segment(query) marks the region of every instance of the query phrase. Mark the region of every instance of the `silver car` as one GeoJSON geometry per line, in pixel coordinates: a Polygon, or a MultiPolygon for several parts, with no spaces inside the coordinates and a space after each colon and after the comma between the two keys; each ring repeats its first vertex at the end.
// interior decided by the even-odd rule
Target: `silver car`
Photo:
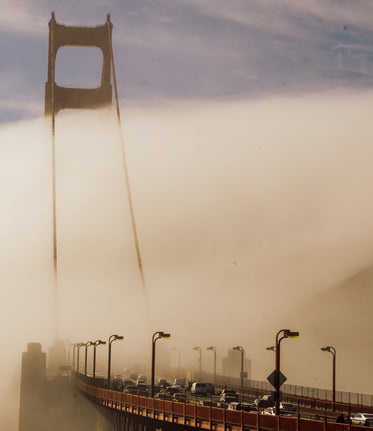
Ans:
{"type": "Polygon", "coordinates": [[[357,413],[352,416],[351,417],[352,424],[359,425],[363,425],[368,421],[370,426],[373,426],[373,414],[371,413],[357,413]]]}

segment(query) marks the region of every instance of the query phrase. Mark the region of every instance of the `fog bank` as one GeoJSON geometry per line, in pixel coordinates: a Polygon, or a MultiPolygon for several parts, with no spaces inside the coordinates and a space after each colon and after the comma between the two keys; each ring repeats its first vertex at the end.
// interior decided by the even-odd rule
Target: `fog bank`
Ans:
{"type": "MultiPolygon", "coordinates": [[[[113,333],[123,333],[126,341],[115,346],[120,361],[150,361],[150,332],[158,329],[172,332],[172,344],[181,347],[184,366],[195,366],[194,345],[217,345],[219,361],[230,346],[239,344],[245,347],[247,357],[252,360],[252,378],[264,380],[274,367],[273,357],[264,347],[273,344],[276,330],[287,327],[301,331],[299,340],[286,341],[282,361],[289,383],[329,387],[329,370],[319,348],[323,344],[349,345],[352,336],[339,328],[367,328],[369,317],[359,311],[365,300],[362,295],[349,307],[349,297],[339,295],[340,282],[372,264],[373,237],[371,227],[373,208],[368,191],[373,175],[371,168],[373,156],[369,109],[373,100],[373,92],[354,94],[336,92],[285,98],[179,104],[122,109],[126,153],[151,315],[147,314],[138,273],[123,173],[119,135],[115,119],[106,112],[61,113],[56,121],[57,218],[59,269],[60,338],[74,342],[107,337],[113,333]],[[329,303],[336,304],[341,296],[341,313],[333,311],[333,325],[329,325],[329,303]]],[[[20,369],[21,353],[30,341],[41,341],[45,352],[52,341],[52,215],[51,144],[49,124],[42,119],[0,127],[0,154],[3,161],[0,184],[3,206],[1,218],[1,334],[4,350],[1,361],[3,369],[9,370],[0,385],[2,405],[7,405],[7,391],[20,369]]],[[[352,364],[358,365],[360,356],[371,357],[371,348],[365,344],[364,331],[352,350],[344,347],[340,367],[339,389],[368,392],[371,386],[364,376],[369,372],[369,361],[354,374],[350,373],[352,364]]],[[[202,367],[209,369],[207,354],[202,367]]]]}

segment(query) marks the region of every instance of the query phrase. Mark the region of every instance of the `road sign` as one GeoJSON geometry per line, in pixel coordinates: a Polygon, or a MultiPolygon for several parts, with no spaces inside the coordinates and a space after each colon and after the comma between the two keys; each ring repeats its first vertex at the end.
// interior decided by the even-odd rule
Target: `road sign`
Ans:
{"type": "MultiPolygon", "coordinates": [[[[274,370],[267,378],[267,379],[272,386],[275,387],[276,387],[276,370],[274,370]]],[[[279,381],[279,387],[283,385],[287,379],[281,372],[280,370],[279,373],[278,377],[279,381]]]]}
{"type": "Polygon", "coordinates": [[[247,378],[248,377],[248,373],[246,372],[241,372],[240,374],[240,378],[247,378]]]}

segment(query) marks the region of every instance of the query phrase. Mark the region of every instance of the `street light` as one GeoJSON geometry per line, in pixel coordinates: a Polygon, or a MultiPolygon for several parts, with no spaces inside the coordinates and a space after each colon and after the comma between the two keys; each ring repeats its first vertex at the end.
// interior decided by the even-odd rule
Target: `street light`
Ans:
{"type": "Polygon", "coordinates": [[[206,350],[210,350],[214,352],[214,373],[213,376],[214,374],[213,382],[215,386],[216,380],[216,347],[214,346],[209,346],[211,347],[207,347],[206,350]]]}
{"type": "Polygon", "coordinates": [[[71,348],[72,348],[74,352],[74,344],[70,342],[68,342],[68,355],[67,364],[70,365],[71,355],[71,348]]]}
{"type": "Polygon", "coordinates": [[[99,345],[106,345],[106,342],[101,340],[96,340],[93,344],[94,348],[93,359],[93,377],[95,380],[96,364],[96,347],[99,345]]]}
{"type": "Polygon", "coordinates": [[[113,341],[118,340],[123,340],[123,336],[119,336],[119,335],[114,334],[109,337],[108,360],[108,387],[110,390],[110,382],[111,364],[111,345],[113,341]]]}
{"type": "Polygon", "coordinates": [[[84,343],[77,343],[75,344],[77,348],[77,373],[79,373],[79,349],[84,346],[84,343]]]}
{"type": "Polygon", "coordinates": [[[241,352],[241,365],[240,378],[240,382],[241,390],[242,392],[243,386],[243,371],[244,353],[244,348],[241,346],[237,346],[232,348],[234,349],[232,350],[237,350],[241,352]]]}
{"type": "Polygon", "coordinates": [[[151,375],[151,397],[155,396],[154,395],[154,385],[155,365],[155,345],[157,340],[163,338],[170,338],[170,334],[162,331],[158,331],[153,334],[152,339],[152,354],[151,375]]]}
{"type": "Polygon", "coordinates": [[[89,341],[84,344],[85,348],[85,371],[84,373],[86,377],[87,375],[87,354],[88,346],[95,344],[91,341],[89,341]]]}
{"type": "Polygon", "coordinates": [[[299,332],[295,331],[292,331],[288,329],[283,329],[279,331],[276,334],[274,350],[276,355],[275,366],[275,414],[279,416],[280,396],[280,342],[285,338],[295,338],[299,337],[299,332]]]}
{"type": "Polygon", "coordinates": [[[332,393],[333,400],[332,404],[333,408],[333,412],[335,409],[335,397],[336,377],[336,349],[332,346],[328,346],[324,347],[321,347],[321,351],[324,351],[329,352],[332,354],[333,358],[332,378],[332,389],[333,395],[332,393]]]}
{"type": "Polygon", "coordinates": [[[171,350],[173,350],[177,351],[178,357],[178,377],[181,377],[181,362],[180,357],[181,357],[180,353],[180,349],[177,347],[171,347],[171,350]]]}
{"type": "Polygon", "coordinates": [[[76,344],[73,344],[73,353],[72,368],[72,372],[74,372],[75,362],[75,352],[76,344]]]}
{"type": "Polygon", "coordinates": [[[193,350],[195,350],[199,351],[199,381],[201,381],[201,374],[202,376],[201,367],[202,351],[200,346],[195,346],[197,347],[193,347],[193,350]]]}

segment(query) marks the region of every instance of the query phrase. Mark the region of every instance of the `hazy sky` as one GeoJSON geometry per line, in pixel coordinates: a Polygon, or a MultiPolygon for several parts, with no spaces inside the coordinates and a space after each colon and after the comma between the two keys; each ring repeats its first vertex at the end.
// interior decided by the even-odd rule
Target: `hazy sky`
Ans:
{"type": "MultiPolygon", "coordinates": [[[[369,185],[373,182],[371,110],[373,99],[373,4],[369,1],[270,1],[212,0],[44,1],[0,1],[0,75],[0,194],[3,202],[1,217],[0,301],[1,337],[5,346],[2,367],[16,366],[0,385],[0,401],[8,399],[8,387],[17,388],[21,353],[29,341],[42,341],[45,352],[54,335],[50,325],[52,296],[51,213],[51,154],[49,125],[43,119],[44,89],[47,73],[48,25],[52,10],[61,24],[102,25],[111,12],[114,49],[128,163],[151,311],[148,317],[137,272],[116,122],[105,113],[60,113],[57,119],[57,209],[61,336],[74,342],[106,337],[120,331],[126,339],[116,352],[131,362],[138,356],[147,361],[149,331],[162,329],[172,332],[170,345],[181,346],[184,366],[197,365],[192,346],[217,345],[219,362],[230,346],[242,344],[252,362],[252,378],[262,380],[273,370],[273,357],[264,347],[273,344],[275,332],[283,326],[301,330],[300,340],[286,340],[282,361],[289,383],[330,388],[330,360],[318,350],[322,344],[336,344],[339,361],[338,387],[347,391],[371,392],[370,372],[373,350],[355,333],[366,334],[371,328],[370,267],[373,261],[372,206],[369,185]],[[360,273],[358,281],[344,281],[360,273]]],[[[57,57],[56,82],[70,87],[98,84],[98,50],[61,48],[57,57]]],[[[2,420],[0,424],[13,431],[16,414],[2,420]]],[[[203,368],[208,370],[211,357],[204,355],[203,368]]]]}

